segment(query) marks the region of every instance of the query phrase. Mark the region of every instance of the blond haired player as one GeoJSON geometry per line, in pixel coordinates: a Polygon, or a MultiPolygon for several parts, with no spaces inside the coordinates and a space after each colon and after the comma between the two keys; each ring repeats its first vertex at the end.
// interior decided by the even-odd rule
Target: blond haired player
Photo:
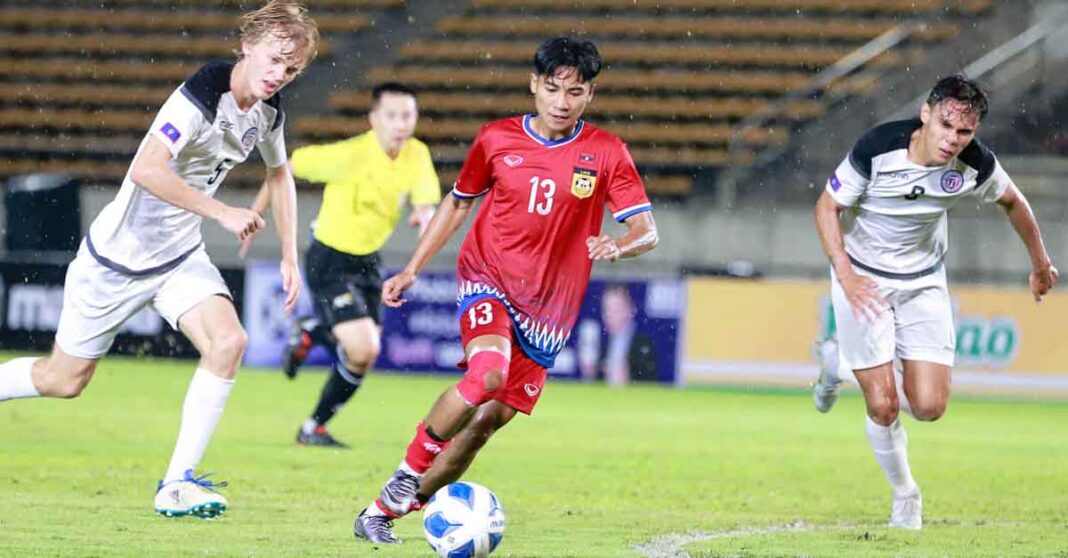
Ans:
{"type": "Polygon", "coordinates": [[[67,272],[62,312],[51,356],[15,359],[0,365],[0,400],[34,397],[76,398],[92,378],[97,362],[107,353],[121,324],[147,305],[155,308],[171,326],[184,333],[202,355],[185,397],[176,447],[155,497],[155,511],[166,516],[216,517],[227,509],[227,500],[212,488],[220,486],[194,474],[228,399],[247,340],[223,278],[207,256],[199,227],[206,217],[243,240],[264,226],[263,218],[251,210],[227,206],[213,197],[229,170],[258,149],[266,167],[282,249],[281,272],[289,311],[295,303],[301,286],[295,241],[295,196],[293,179],[288,169],[283,134],[284,114],[277,93],[295,79],[316,54],[319,31],[303,7],[289,2],[273,1],[242,17],[240,52],[236,63],[208,63],[182,83],[163,104],[137,152],[116,198],[98,214],[67,272]]]}

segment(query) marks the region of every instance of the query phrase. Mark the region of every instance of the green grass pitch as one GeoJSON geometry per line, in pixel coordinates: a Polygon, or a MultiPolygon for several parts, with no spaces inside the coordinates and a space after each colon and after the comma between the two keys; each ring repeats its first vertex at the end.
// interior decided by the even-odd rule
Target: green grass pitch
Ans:
{"type": "MultiPolygon", "coordinates": [[[[861,398],[847,393],[828,416],[814,412],[807,392],[650,388],[621,389],[551,382],[533,418],[518,417],[486,447],[465,478],[488,485],[503,501],[509,522],[498,557],[794,556],[1068,556],[1068,408],[1066,404],[966,398],[953,399],[946,417],[932,425],[907,420],[913,471],[925,494],[925,529],[917,533],[883,528],[889,513],[889,489],[865,442],[861,398]]],[[[289,383],[279,373],[243,372],[201,469],[229,481],[230,510],[221,520],[167,519],[153,515],[152,497],[174,443],[182,399],[195,363],[165,360],[107,359],[83,396],[75,401],[37,400],[0,403],[0,556],[431,556],[417,516],[397,523],[405,545],[377,548],[352,539],[351,521],[396,466],[417,421],[451,378],[374,374],[331,426],[335,435],[355,446],[346,452],[293,446],[296,429],[312,408],[324,377],[320,368],[289,383]]]]}

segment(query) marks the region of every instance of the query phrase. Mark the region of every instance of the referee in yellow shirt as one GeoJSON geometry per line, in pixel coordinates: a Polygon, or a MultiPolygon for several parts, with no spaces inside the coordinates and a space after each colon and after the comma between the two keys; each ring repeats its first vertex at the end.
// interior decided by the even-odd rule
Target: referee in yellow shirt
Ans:
{"type": "MultiPolygon", "coordinates": [[[[380,292],[382,281],[379,251],[391,235],[406,202],[413,207],[408,223],[424,231],[441,196],[440,185],[427,146],[413,136],[418,116],[415,90],[407,86],[393,82],[379,84],[373,89],[370,115],[371,131],[333,144],[307,146],[294,151],[290,160],[295,177],[325,184],[322,204],[313,228],[313,238],[306,254],[305,275],[315,306],[317,318],[300,320],[286,347],[284,369],[291,379],[316,341],[334,350],[337,356],[313,413],[298,431],[296,442],[303,445],[346,447],[327,432],[325,425],[353,395],[380,353],[381,317],[380,292]]],[[[261,211],[268,206],[269,193],[262,189],[253,207],[261,211]]]]}

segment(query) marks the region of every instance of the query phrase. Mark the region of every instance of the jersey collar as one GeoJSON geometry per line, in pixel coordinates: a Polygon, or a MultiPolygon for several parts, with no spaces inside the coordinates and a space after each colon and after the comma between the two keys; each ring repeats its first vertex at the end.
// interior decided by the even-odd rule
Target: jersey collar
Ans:
{"type": "Polygon", "coordinates": [[[527,114],[523,116],[522,125],[523,129],[528,136],[543,146],[551,148],[558,147],[569,143],[575,140],[581,133],[584,128],[584,119],[579,119],[572,133],[560,139],[552,140],[545,138],[536,133],[530,124],[531,120],[535,115],[531,114],[527,114]]]}

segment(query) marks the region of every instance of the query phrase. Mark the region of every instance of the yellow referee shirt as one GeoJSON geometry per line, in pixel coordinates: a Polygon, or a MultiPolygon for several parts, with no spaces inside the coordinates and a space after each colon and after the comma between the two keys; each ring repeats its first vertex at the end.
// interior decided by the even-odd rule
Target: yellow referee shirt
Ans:
{"type": "Polygon", "coordinates": [[[372,130],[358,136],[332,144],[306,146],[294,151],[291,160],[295,176],[309,181],[325,183],[322,203],[315,225],[314,236],[320,242],[336,250],[355,255],[365,255],[379,250],[388,239],[401,215],[406,201],[414,205],[437,204],[441,198],[440,185],[427,146],[415,138],[408,139],[394,160],[388,157],[372,130]]]}

